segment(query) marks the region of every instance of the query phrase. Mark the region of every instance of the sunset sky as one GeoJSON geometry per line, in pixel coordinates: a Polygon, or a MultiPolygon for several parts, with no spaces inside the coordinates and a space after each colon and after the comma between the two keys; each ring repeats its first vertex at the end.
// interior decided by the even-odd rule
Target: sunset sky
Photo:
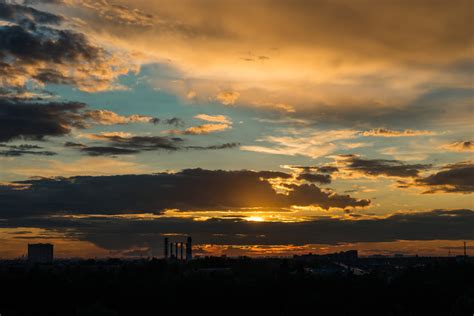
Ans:
{"type": "Polygon", "coordinates": [[[25,254],[28,242],[52,242],[59,257],[108,257],[161,256],[164,235],[176,242],[193,235],[197,255],[287,256],[306,252],[321,253],[358,248],[362,255],[399,253],[429,255],[460,254],[464,239],[474,253],[474,174],[473,153],[474,13],[472,0],[332,0],[98,0],[0,0],[0,258],[14,258],[25,254]]]}

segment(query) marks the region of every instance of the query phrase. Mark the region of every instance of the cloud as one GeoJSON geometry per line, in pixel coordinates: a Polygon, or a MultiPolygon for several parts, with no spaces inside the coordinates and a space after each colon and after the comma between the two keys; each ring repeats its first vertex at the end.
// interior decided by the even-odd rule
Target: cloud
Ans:
{"type": "Polygon", "coordinates": [[[423,193],[435,193],[439,192],[444,193],[462,193],[466,194],[474,192],[474,164],[471,162],[459,162],[461,163],[452,164],[444,166],[442,170],[438,172],[422,178],[416,179],[415,186],[421,186],[429,189],[423,193]]]}
{"type": "Polygon", "coordinates": [[[227,219],[196,221],[189,218],[153,218],[148,220],[139,217],[133,218],[60,218],[12,218],[8,221],[0,222],[1,227],[39,227],[63,232],[66,236],[89,241],[105,249],[120,250],[141,247],[156,247],[157,242],[164,234],[192,235],[195,244],[236,245],[288,245],[335,244],[366,242],[386,242],[404,240],[426,241],[431,240],[473,240],[474,211],[466,209],[438,210],[419,212],[398,212],[383,218],[349,220],[322,218],[304,222],[287,223],[277,222],[261,222],[257,224],[243,220],[227,219]]]}
{"type": "Polygon", "coordinates": [[[87,104],[76,102],[62,102],[24,101],[6,98],[0,98],[0,141],[10,141],[16,139],[23,139],[42,140],[48,136],[63,136],[69,134],[73,128],[83,129],[88,128],[91,123],[107,125],[114,124],[123,124],[135,122],[153,122],[154,118],[140,115],[122,116],[110,111],[104,110],[99,110],[89,111],[87,104]]]}
{"type": "Polygon", "coordinates": [[[11,157],[17,157],[25,155],[47,156],[51,156],[56,155],[56,153],[51,151],[42,150],[38,150],[44,148],[36,145],[23,144],[21,145],[10,145],[0,144],[0,148],[6,148],[6,150],[0,150],[0,156],[11,157]]]}
{"type": "Polygon", "coordinates": [[[273,146],[261,146],[249,145],[241,146],[242,150],[264,153],[295,156],[296,155],[306,156],[312,158],[317,158],[331,153],[342,147],[348,147],[343,144],[337,144],[336,141],[350,139],[357,137],[358,131],[352,130],[330,130],[326,131],[322,130],[306,129],[299,129],[301,130],[292,129],[288,130],[282,130],[285,134],[285,136],[266,136],[259,139],[257,141],[273,144],[273,146]]]}
{"type": "Polygon", "coordinates": [[[331,176],[327,174],[318,174],[306,173],[302,173],[296,178],[299,180],[304,180],[310,182],[325,184],[327,184],[331,183],[331,176]]]}
{"type": "Polygon", "coordinates": [[[362,132],[363,137],[364,136],[389,137],[409,137],[418,136],[435,135],[435,133],[431,131],[421,130],[413,130],[409,129],[398,131],[400,130],[394,130],[383,128],[378,128],[362,132]]]}
{"type": "Polygon", "coordinates": [[[230,142],[232,143],[227,143],[215,145],[201,146],[187,146],[184,148],[188,149],[207,150],[229,149],[231,149],[236,148],[240,146],[240,143],[230,142]]]}
{"type": "Polygon", "coordinates": [[[203,120],[208,122],[226,124],[232,124],[231,120],[229,120],[229,118],[223,115],[211,115],[203,114],[199,114],[193,117],[200,120],[203,120]]]}
{"type": "Polygon", "coordinates": [[[194,126],[189,127],[184,130],[171,130],[165,131],[171,134],[184,135],[200,135],[213,133],[217,132],[221,132],[226,130],[232,128],[232,121],[223,115],[215,115],[199,114],[193,117],[207,122],[211,122],[211,123],[194,126]]]}
{"type": "Polygon", "coordinates": [[[211,150],[230,149],[238,147],[240,143],[228,143],[209,145],[189,145],[185,139],[177,137],[159,136],[132,136],[131,134],[122,132],[106,132],[99,134],[86,134],[81,136],[91,140],[100,141],[113,144],[110,146],[87,146],[82,144],[70,143],[66,146],[79,149],[82,152],[92,156],[97,156],[102,155],[109,156],[135,154],[144,151],[164,150],[167,151],[192,150],[211,150]]]}
{"type": "Polygon", "coordinates": [[[58,25],[64,21],[64,18],[60,16],[46,12],[40,11],[33,8],[20,5],[12,4],[8,4],[5,2],[0,2],[0,19],[12,22],[21,22],[26,23],[26,21],[37,23],[45,24],[58,25]]]}
{"type": "Polygon", "coordinates": [[[284,165],[283,168],[305,172],[318,172],[327,174],[331,174],[335,172],[339,171],[339,168],[334,166],[329,165],[315,166],[308,166],[288,165],[284,165]]]}
{"type": "Polygon", "coordinates": [[[231,208],[270,207],[284,208],[294,205],[308,206],[315,205],[325,209],[332,207],[363,207],[369,205],[370,201],[325,191],[312,184],[291,185],[291,191],[286,195],[276,193],[265,177],[273,177],[280,174],[242,170],[236,171],[186,169],[176,173],[159,173],[155,174],[89,177],[51,178],[33,179],[15,182],[19,184],[25,184],[29,187],[19,191],[16,187],[3,186],[0,196],[0,202],[4,207],[0,214],[1,218],[46,214],[54,214],[59,212],[86,213],[100,212],[106,214],[112,214],[144,212],[161,213],[164,209],[197,210],[226,210],[231,208]]]}
{"type": "Polygon", "coordinates": [[[460,152],[470,152],[474,151],[474,142],[472,141],[459,141],[455,142],[443,145],[441,148],[446,150],[460,152]]]}
{"type": "Polygon", "coordinates": [[[0,99],[0,141],[10,141],[16,139],[24,139],[41,140],[45,137],[50,136],[62,136],[70,133],[73,127],[82,128],[86,128],[80,112],[87,106],[83,103],[71,102],[65,103],[57,102],[41,103],[14,101],[6,99],[0,99]]]}
{"type": "Polygon", "coordinates": [[[85,147],[87,146],[81,143],[77,143],[68,141],[64,143],[64,147],[69,147],[78,148],[85,147]]]}
{"type": "Polygon", "coordinates": [[[232,127],[228,124],[202,124],[204,125],[194,126],[190,127],[184,130],[184,132],[180,132],[186,135],[196,135],[207,134],[217,132],[222,132],[232,127]]]}
{"type": "MultiPolygon", "coordinates": [[[[172,138],[168,137],[156,136],[131,136],[126,134],[114,133],[105,133],[103,134],[96,134],[88,135],[89,138],[97,140],[100,140],[112,143],[114,146],[123,148],[127,149],[142,150],[156,150],[160,149],[174,151],[180,149],[180,145],[184,140],[181,138],[174,137],[172,138]]],[[[86,151],[84,148],[80,150],[86,151]]]]}
{"type": "Polygon", "coordinates": [[[96,45],[82,33],[70,30],[59,28],[64,20],[61,16],[14,4],[2,3],[0,9],[0,19],[11,23],[0,26],[0,87],[16,90],[27,89],[29,83],[41,86],[48,83],[73,85],[82,91],[92,92],[124,88],[116,83],[115,79],[119,76],[137,70],[136,66],[129,64],[117,54],[113,54],[96,45]]]}
{"type": "Polygon", "coordinates": [[[99,146],[94,146],[90,147],[82,147],[79,151],[86,153],[90,156],[113,156],[120,155],[135,154],[140,152],[138,150],[122,148],[115,147],[99,146]]]}
{"type": "Polygon", "coordinates": [[[166,119],[164,121],[165,123],[170,125],[174,125],[176,127],[182,126],[184,125],[184,121],[181,119],[176,117],[172,117],[174,118],[166,119]]]}
{"type": "Polygon", "coordinates": [[[216,99],[225,105],[233,105],[237,100],[240,96],[240,93],[235,91],[221,91],[216,95],[216,99]]]}
{"type": "Polygon", "coordinates": [[[122,116],[114,112],[107,110],[94,110],[92,111],[88,111],[84,113],[84,118],[89,119],[99,124],[106,125],[120,124],[135,123],[158,123],[159,119],[153,117],[147,116],[138,115],[136,114],[128,116],[122,116]]]}
{"type": "Polygon", "coordinates": [[[252,106],[260,104],[290,105],[296,113],[313,112],[314,116],[330,116],[334,113],[365,112],[356,118],[367,121],[367,115],[374,117],[386,114],[395,109],[401,111],[417,109],[416,99],[435,89],[470,88],[472,70],[470,20],[470,0],[458,0],[455,5],[438,1],[432,5],[423,0],[410,1],[397,6],[387,2],[374,6],[369,0],[300,2],[257,0],[245,7],[238,8],[228,3],[222,4],[218,1],[185,1],[184,9],[176,7],[168,1],[138,1],[123,0],[98,2],[82,0],[72,0],[62,7],[47,6],[54,12],[63,12],[73,19],[81,18],[85,22],[77,28],[120,50],[126,50],[142,63],[170,61],[186,83],[180,91],[184,99],[191,90],[192,100],[216,100],[230,104],[237,102],[223,94],[222,100],[216,98],[216,94],[230,92],[228,96],[235,96],[235,90],[239,91],[238,103],[252,106]],[[293,23],[289,26],[284,17],[292,16],[293,23]],[[247,62],[260,59],[265,62],[247,62]],[[256,13],[249,17],[249,10],[256,13]],[[397,21],[405,21],[401,27],[397,21]]]}
{"type": "Polygon", "coordinates": [[[397,177],[405,178],[410,177],[414,178],[419,176],[420,172],[424,170],[429,169],[432,165],[424,164],[406,164],[397,160],[373,159],[365,159],[355,155],[339,155],[337,158],[342,167],[350,173],[355,172],[364,176],[374,176],[397,177]]]}

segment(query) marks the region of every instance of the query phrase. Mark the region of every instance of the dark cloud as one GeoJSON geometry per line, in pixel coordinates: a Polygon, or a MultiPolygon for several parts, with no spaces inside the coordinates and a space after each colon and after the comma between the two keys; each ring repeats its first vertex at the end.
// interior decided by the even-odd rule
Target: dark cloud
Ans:
{"type": "Polygon", "coordinates": [[[6,148],[6,150],[0,150],[0,156],[11,157],[17,157],[25,155],[51,156],[56,155],[56,153],[51,151],[41,150],[39,149],[43,149],[43,147],[35,145],[26,144],[18,145],[12,145],[0,144],[0,147],[6,148]]]}
{"type": "Polygon", "coordinates": [[[240,146],[240,143],[232,142],[230,143],[226,143],[217,145],[201,146],[188,146],[185,148],[189,149],[206,150],[207,150],[230,149],[235,148],[240,146]]]}
{"type": "Polygon", "coordinates": [[[16,186],[5,186],[0,189],[1,218],[47,213],[52,214],[60,212],[88,213],[103,213],[154,212],[158,213],[165,209],[196,210],[204,210],[208,209],[225,210],[233,208],[260,207],[271,207],[282,208],[297,205],[303,206],[316,205],[326,209],[332,207],[347,207],[366,206],[370,204],[370,200],[359,200],[346,195],[340,195],[322,190],[313,184],[300,186],[294,185],[289,195],[277,194],[269,182],[260,178],[276,177],[284,177],[283,173],[275,172],[233,171],[193,169],[186,169],[176,173],[163,173],[144,175],[102,176],[81,176],[66,178],[43,178],[16,182],[16,184],[29,186],[19,191],[16,186]]]}
{"type": "Polygon", "coordinates": [[[301,180],[305,180],[311,182],[319,183],[323,184],[327,184],[331,183],[331,176],[327,174],[317,174],[307,173],[303,173],[299,175],[297,179],[301,180]]]}
{"type": "Polygon", "coordinates": [[[261,177],[267,179],[277,178],[288,179],[292,177],[292,175],[283,172],[275,171],[259,171],[258,174],[261,177]]]}
{"type": "Polygon", "coordinates": [[[266,222],[256,223],[233,219],[214,219],[203,221],[179,218],[159,218],[150,220],[136,219],[101,218],[76,219],[56,218],[18,218],[0,222],[0,226],[25,227],[37,227],[62,231],[68,236],[91,242],[106,249],[118,250],[139,247],[152,247],[156,250],[157,245],[161,245],[162,234],[173,234],[192,235],[196,244],[202,243],[220,245],[292,245],[370,242],[391,242],[401,240],[474,240],[474,211],[465,209],[457,210],[435,210],[426,212],[396,213],[385,218],[348,220],[329,218],[325,218],[304,222],[287,223],[277,222],[266,222]]]}
{"type": "Polygon", "coordinates": [[[462,163],[453,164],[445,166],[442,170],[426,177],[417,179],[415,183],[418,185],[424,186],[430,188],[424,193],[433,193],[437,192],[452,193],[465,193],[465,194],[474,192],[474,165],[470,162],[460,162],[462,163]]]}
{"type": "MultiPolygon", "coordinates": [[[[19,100],[8,98],[0,98],[0,141],[6,142],[18,139],[42,140],[49,136],[64,136],[70,133],[73,128],[86,129],[92,124],[123,124],[137,122],[148,122],[151,118],[139,115],[121,116],[113,112],[105,110],[89,111],[87,104],[76,102],[50,102],[19,100]],[[103,115],[91,115],[98,112],[103,115]]],[[[153,150],[158,149],[175,150],[182,149],[179,145],[184,139],[155,136],[139,136],[129,137],[94,135],[96,139],[112,143],[115,147],[119,147],[138,150],[153,150]]],[[[222,149],[236,147],[231,143],[199,148],[200,149],[222,149]]],[[[67,143],[65,147],[81,147],[67,143]]],[[[87,152],[99,152],[92,150],[83,150],[87,152]]]]}
{"type": "Polygon", "coordinates": [[[77,143],[68,141],[64,143],[64,147],[68,147],[79,148],[85,147],[87,146],[81,143],[77,143]]]}
{"type": "Polygon", "coordinates": [[[288,168],[303,171],[307,173],[316,172],[322,173],[329,174],[339,171],[338,167],[328,165],[318,166],[304,166],[290,165],[292,166],[287,166],[288,168]]]}
{"type": "Polygon", "coordinates": [[[417,177],[420,171],[425,170],[431,167],[431,165],[425,164],[406,164],[398,160],[370,159],[364,159],[354,155],[344,155],[340,156],[344,161],[346,165],[346,169],[360,172],[366,175],[375,176],[402,177],[417,177]]]}
{"type": "Polygon", "coordinates": [[[140,136],[124,137],[117,135],[94,135],[93,137],[96,139],[103,140],[112,143],[114,146],[123,148],[146,151],[151,150],[164,150],[175,151],[180,149],[180,145],[184,140],[181,138],[176,137],[156,136],[140,136]]]}
{"type": "Polygon", "coordinates": [[[74,31],[60,28],[64,19],[60,16],[22,5],[7,3],[3,1],[0,4],[0,21],[6,21],[11,23],[0,26],[0,85],[12,91],[19,89],[29,89],[33,91],[38,85],[47,84],[64,84],[73,85],[81,90],[91,92],[101,91],[116,88],[115,79],[120,75],[128,73],[134,66],[116,56],[90,41],[84,34],[74,31]]]}
{"type": "Polygon", "coordinates": [[[26,139],[41,140],[47,136],[62,136],[67,134],[71,131],[72,127],[84,128],[85,126],[81,116],[80,111],[86,107],[86,104],[75,102],[56,102],[42,103],[15,101],[0,98],[0,141],[10,141],[16,139],[26,139]]]}
{"type": "Polygon", "coordinates": [[[126,137],[118,135],[102,135],[99,134],[90,136],[92,139],[104,141],[112,144],[112,146],[99,146],[95,147],[79,146],[72,146],[72,143],[69,147],[77,147],[83,152],[96,156],[103,155],[110,155],[133,154],[143,151],[148,151],[163,150],[167,151],[190,150],[213,150],[230,149],[238,147],[240,143],[227,143],[215,145],[202,146],[186,145],[186,141],[183,139],[178,137],[156,136],[136,136],[126,137]]]}
{"type": "Polygon", "coordinates": [[[48,36],[51,31],[54,38],[46,37],[45,34],[38,32],[32,32],[20,26],[3,26],[0,30],[0,51],[4,54],[8,54],[26,62],[48,62],[60,64],[68,62],[93,61],[99,58],[100,49],[91,45],[83,34],[65,30],[48,30],[48,36]]]}
{"type": "Polygon", "coordinates": [[[36,23],[57,25],[61,23],[64,19],[60,16],[46,12],[40,11],[33,8],[15,4],[8,4],[0,0],[0,18],[7,21],[20,23],[25,24],[28,22],[32,22],[36,23]]]}
{"type": "Polygon", "coordinates": [[[52,69],[46,69],[42,70],[39,70],[38,73],[33,75],[32,77],[40,82],[52,84],[62,84],[71,85],[75,83],[74,79],[66,76],[60,72],[52,69]]]}
{"type": "Polygon", "coordinates": [[[94,146],[96,147],[84,147],[80,149],[81,151],[86,153],[90,156],[114,156],[118,155],[135,154],[140,152],[137,150],[121,148],[102,146],[104,147],[98,146],[94,146]]]}
{"type": "Polygon", "coordinates": [[[181,118],[173,117],[174,118],[166,119],[164,121],[165,123],[171,125],[176,126],[174,127],[179,127],[184,126],[185,122],[181,118]]]}

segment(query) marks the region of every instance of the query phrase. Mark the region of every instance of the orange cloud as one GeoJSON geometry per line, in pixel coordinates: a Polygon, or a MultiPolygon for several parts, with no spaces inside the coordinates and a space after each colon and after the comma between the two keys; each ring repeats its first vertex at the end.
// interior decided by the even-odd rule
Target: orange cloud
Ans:
{"type": "Polygon", "coordinates": [[[228,124],[202,124],[204,125],[195,126],[187,128],[184,132],[184,134],[192,135],[196,135],[207,134],[211,133],[224,131],[232,127],[228,124]]]}
{"type": "Polygon", "coordinates": [[[473,152],[474,150],[474,142],[472,141],[459,141],[455,142],[441,146],[441,148],[446,150],[460,152],[473,152]]]}
{"type": "Polygon", "coordinates": [[[233,105],[237,100],[240,96],[240,93],[235,91],[221,91],[216,95],[216,99],[220,101],[222,104],[227,105],[233,105]]]}
{"type": "Polygon", "coordinates": [[[199,114],[195,116],[194,117],[194,118],[210,122],[217,123],[227,124],[231,124],[231,122],[226,116],[222,115],[211,115],[203,114],[199,114]]]}
{"type": "Polygon", "coordinates": [[[128,116],[122,116],[114,112],[107,110],[95,110],[93,111],[89,111],[85,113],[84,117],[90,119],[97,123],[103,125],[110,125],[119,124],[151,122],[155,119],[149,116],[144,116],[135,114],[128,116]]]}

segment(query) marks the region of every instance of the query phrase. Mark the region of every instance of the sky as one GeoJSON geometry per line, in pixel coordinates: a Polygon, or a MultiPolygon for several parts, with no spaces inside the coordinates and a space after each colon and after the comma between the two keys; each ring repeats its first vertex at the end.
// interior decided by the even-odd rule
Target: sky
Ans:
{"type": "Polygon", "coordinates": [[[161,257],[164,236],[179,242],[192,235],[197,255],[289,256],[302,253],[324,253],[358,248],[361,254],[453,255],[462,253],[462,240],[474,251],[473,77],[474,71],[473,1],[402,0],[252,0],[151,0],[0,0],[0,259],[24,256],[28,242],[52,242],[58,257],[161,257]]]}

